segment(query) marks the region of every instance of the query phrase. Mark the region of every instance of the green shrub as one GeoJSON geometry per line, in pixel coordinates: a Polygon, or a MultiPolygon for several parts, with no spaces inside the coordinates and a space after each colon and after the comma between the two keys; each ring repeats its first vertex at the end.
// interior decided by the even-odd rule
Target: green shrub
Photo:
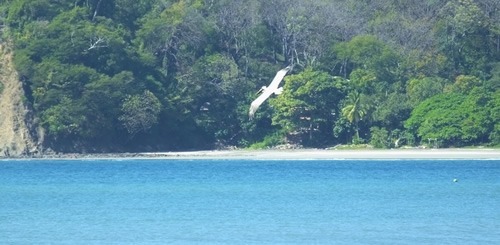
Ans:
{"type": "Polygon", "coordinates": [[[370,129],[371,135],[370,143],[373,147],[378,148],[389,148],[391,143],[388,139],[388,131],[384,128],[375,127],[371,127],[370,129]]]}
{"type": "Polygon", "coordinates": [[[284,143],[284,137],[282,133],[281,132],[277,132],[270,135],[267,135],[262,141],[258,142],[255,143],[249,146],[250,149],[264,149],[268,148],[284,143]]]}
{"type": "Polygon", "coordinates": [[[493,130],[489,136],[490,140],[492,145],[496,146],[500,146],[500,123],[495,124],[495,125],[493,130]]]}

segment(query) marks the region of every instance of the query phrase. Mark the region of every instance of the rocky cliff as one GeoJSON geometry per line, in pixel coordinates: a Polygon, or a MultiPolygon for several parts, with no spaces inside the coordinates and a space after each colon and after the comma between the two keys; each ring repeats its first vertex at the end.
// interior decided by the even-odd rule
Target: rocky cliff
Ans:
{"type": "Polygon", "coordinates": [[[23,103],[24,93],[17,73],[13,65],[12,54],[6,43],[0,43],[0,132],[0,157],[11,157],[24,156],[38,154],[40,142],[35,135],[33,128],[33,121],[30,115],[30,111],[27,106],[23,103]]]}

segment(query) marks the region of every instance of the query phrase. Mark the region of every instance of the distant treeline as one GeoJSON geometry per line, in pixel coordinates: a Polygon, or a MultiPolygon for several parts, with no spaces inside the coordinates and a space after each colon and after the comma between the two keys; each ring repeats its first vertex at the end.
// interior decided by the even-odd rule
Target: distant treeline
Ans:
{"type": "Polygon", "coordinates": [[[367,143],[381,148],[425,144],[444,146],[500,145],[500,0],[452,0],[448,1],[418,0],[403,1],[395,0],[364,1],[350,0],[9,0],[0,2],[0,25],[4,25],[2,40],[12,40],[15,52],[15,64],[24,87],[26,100],[44,131],[44,147],[63,152],[104,152],[203,149],[222,147],[265,147],[287,143],[311,147],[324,147],[338,144],[367,143]],[[285,79],[283,93],[263,104],[252,121],[248,117],[248,107],[260,87],[269,83],[277,71],[288,65],[294,65],[294,69],[285,79]]]}

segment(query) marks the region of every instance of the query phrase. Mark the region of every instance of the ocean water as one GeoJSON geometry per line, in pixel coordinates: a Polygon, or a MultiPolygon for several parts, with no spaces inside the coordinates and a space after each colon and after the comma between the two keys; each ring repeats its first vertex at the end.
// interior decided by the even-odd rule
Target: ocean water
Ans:
{"type": "Polygon", "coordinates": [[[500,160],[351,160],[320,161],[184,160],[132,160],[32,160],[0,161],[0,244],[282,244],[500,244],[500,160]]]}

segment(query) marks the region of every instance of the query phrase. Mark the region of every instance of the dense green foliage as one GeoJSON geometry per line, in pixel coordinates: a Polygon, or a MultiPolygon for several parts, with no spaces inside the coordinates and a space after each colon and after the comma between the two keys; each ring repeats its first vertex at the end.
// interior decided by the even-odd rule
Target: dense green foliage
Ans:
{"type": "Polygon", "coordinates": [[[3,37],[14,42],[15,62],[25,89],[27,100],[45,131],[45,146],[58,151],[125,151],[199,149],[230,146],[255,147],[286,143],[317,147],[351,143],[370,143],[380,148],[426,143],[431,139],[444,146],[458,146],[500,143],[500,2],[495,0],[399,1],[316,0],[312,1],[222,0],[5,0],[0,3],[0,23],[3,37]],[[248,118],[248,108],[258,88],[269,83],[277,70],[291,64],[295,67],[285,79],[283,94],[264,103],[259,109],[254,120],[248,118]]]}

